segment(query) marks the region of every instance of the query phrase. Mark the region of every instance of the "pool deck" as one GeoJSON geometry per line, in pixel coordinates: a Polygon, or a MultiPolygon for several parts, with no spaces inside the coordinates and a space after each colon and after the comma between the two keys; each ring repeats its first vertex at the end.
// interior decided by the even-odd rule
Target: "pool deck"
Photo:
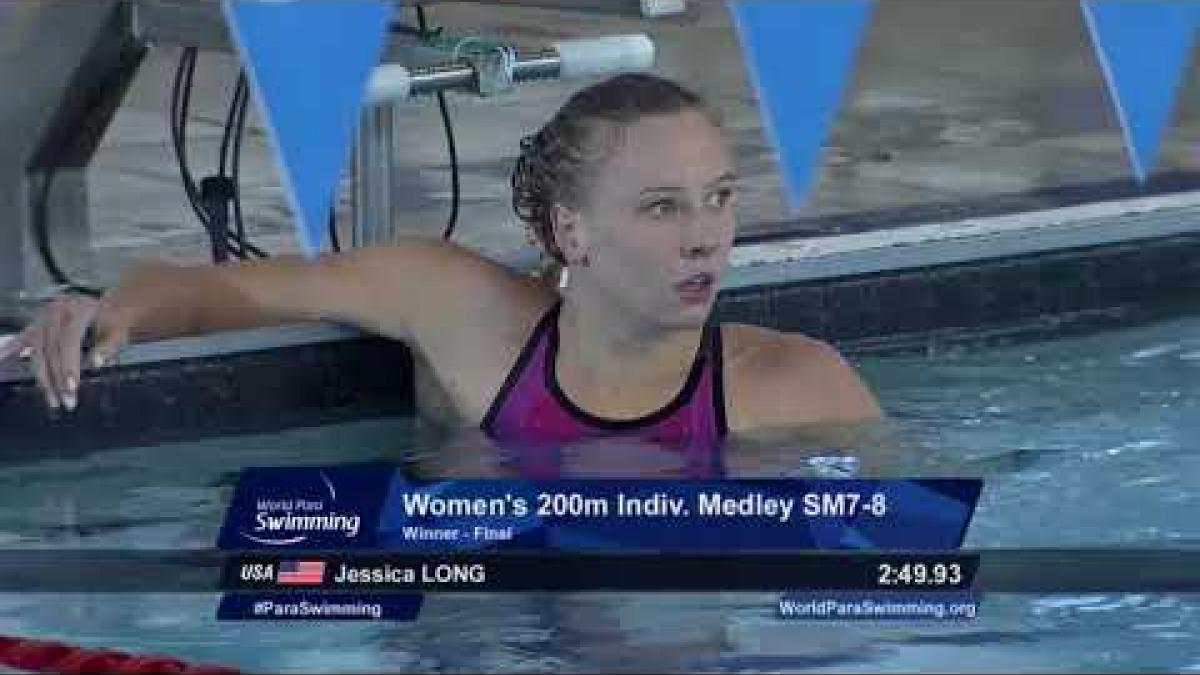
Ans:
{"type": "MultiPolygon", "coordinates": [[[[824,236],[944,222],[1200,188],[1200,67],[1193,63],[1178,94],[1176,122],[1167,134],[1150,184],[1141,187],[1130,179],[1118,125],[1075,1],[1039,0],[1036,21],[1004,0],[900,0],[877,5],[844,105],[828,142],[818,181],[806,206],[794,213],[785,209],[773,155],[762,129],[757,104],[723,2],[699,0],[682,16],[643,20],[589,13],[457,3],[438,4],[428,10],[431,21],[452,31],[481,31],[531,46],[566,37],[648,32],[658,44],[658,71],[697,88],[719,108],[743,183],[738,212],[742,238],[824,236]]],[[[168,44],[151,51],[94,160],[89,178],[96,280],[109,284],[137,258],[205,261],[205,235],[187,206],[166,134],[166,102],[179,49],[168,44]]],[[[517,139],[540,126],[581,82],[535,83],[487,100],[458,94],[451,98],[465,192],[456,239],[514,264],[531,264],[538,258],[508,206],[508,180],[517,139]]],[[[394,188],[405,208],[402,229],[436,236],[449,212],[448,166],[437,106],[427,99],[398,106],[396,130],[399,162],[394,188]]],[[[253,119],[244,157],[245,201],[252,239],[271,252],[293,250],[290,222],[271,152],[253,119]]],[[[204,52],[197,67],[189,152],[197,174],[214,168],[223,119],[238,65],[229,54],[204,52]]],[[[343,191],[341,214],[344,235],[350,219],[348,190],[343,191]]]]}
{"type": "MultiPolygon", "coordinates": [[[[645,20],[603,14],[448,2],[429,8],[430,21],[452,32],[501,35],[531,49],[554,39],[647,31],[658,44],[657,71],[697,88],[720,110],[743,186],[738,208],[739,242],[723,284],[736,318],[813,331],[834,340],[846,337],[820,321],[797,318],[767,290],[746,301],[758,289],[1101,246],[1200,232],[1200,64],[1191,62],[1177,95],[1176,114],[1147,185],[1132,181],[1117,119],[1075,0],[1038,0],[1037,20],[1003,0],[898,0],[877,4],[809,202],[795,213],[785,209],[773,154],[764,135],[756,100],[724,2],[698,0],[683,15],[645,20]]],[[[151,50],[97,153],[89,175],[95,282],[108,285],[139,258],[191,263],[207,261],[206,235],[187,206],[166,134],[166,102],[180,49],[168,43],[151,50]]],[[[519,268],[537,265],[539,256],[510,209],[508,179],[517,139],[537,128],[582,82],[538,82],[492,98],[451,95],[464,195],[455,239],[519,268]]],[[[393,189],[404,209],[398,229],[437,237],[449,209],[448,164],[437,106],[428,98],[396,106],[397,164],[393,189]]],[[[257,121],[252,118],[244,158],[244,199],[251,240],[271,252],[295,251],[288,212],[271,150],[257,121]]],[[[231,54],[207,50],[196,68],[188,153],[198,177],[215,167],[227,100],[239,66],[231,54]]],[[[338,209],[343,241],[349,241],[350,197],[347,179],[338,209]]],[[[1118,279],[1120,286],[1142,286],[1155,295],[1156,285],[1118,279]]]]}

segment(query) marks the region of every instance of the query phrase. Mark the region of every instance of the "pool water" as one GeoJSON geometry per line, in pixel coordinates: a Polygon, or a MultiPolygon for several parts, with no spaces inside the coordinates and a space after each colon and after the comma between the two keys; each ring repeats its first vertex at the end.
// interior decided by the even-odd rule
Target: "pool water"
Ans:
{"type": "MultiPolygon", "coordinates": [[[[410,624],[216,623],[215,594],[114,595],[0,595],[0,632],[232,665],[250,671],[542,671],[678,669],[750,672],[1005,671],[1200,671],[1200,597],[1162,594],[989,595],[974,622],[936,624],[807,623],[777,620],[773,594],[447,595],[429,597],[420,620],[410,624]]],[[[932,350],[928,355],[865,358],[859,364],[889,413],[913,443],[927,449],[923,460],[929,471],[985,475],[984,493],[965,544],[975,547],[1135,545],[1200,546],[1200,317],[1079,337],[983,349],[932,350]]],[[[424,430],[411,420],[391,419],[267,435],[101,452],[85,457],[4,466],[0,474],[0,547],[207,548],[213,544],[236,473],[241,466],[346,462],[411,455],[426,444],[424,430]]],[[[779,475],[805,464],[799,447],[790,463],[786,451],[773,456],[779,475]]]]}

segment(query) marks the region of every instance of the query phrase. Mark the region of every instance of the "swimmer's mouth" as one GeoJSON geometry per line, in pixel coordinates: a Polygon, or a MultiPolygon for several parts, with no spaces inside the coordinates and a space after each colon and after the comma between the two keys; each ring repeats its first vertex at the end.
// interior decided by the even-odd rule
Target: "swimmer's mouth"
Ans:
{"type": "Polygon", "coordinates": [[[712,296],[715,285],[715,276],[711,273],[698,273],[676,284],[674,288],[681,299],[689,304],[694,303],[707,302],[712,296]]]}

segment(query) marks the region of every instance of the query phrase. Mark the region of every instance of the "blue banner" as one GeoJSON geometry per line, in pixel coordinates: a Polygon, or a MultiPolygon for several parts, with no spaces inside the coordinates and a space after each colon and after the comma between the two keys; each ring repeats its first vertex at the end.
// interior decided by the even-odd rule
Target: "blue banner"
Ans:
{"type": "Polygon", "coordinates": [[[1200,3],[1195,0],[1083,0],[1082,9],[1119,118],[1134,174],[1138,181],[1144,181],[1156,161],[1162,137],[1170,124],[1176,91],[1189,57],[1196,32],[1200,29],[1200,3]]]}
{"type": "Polygon", "coordinates": [[[261,620],[266,621],[307,620],[332,621],[411,621],[416,619],[423,603],[423,595],[412,593],[277,593],[265,592],[249,593],[225,593],[216,612],[218,620],[235,621],[261,620]]]}
{"type": "Polygon", "coordinates": [[[300,247],[309,256],[317,254],[326,238],[326,227],[340,176],[346,164],[370,74],[380,61],[388,25],[396,6],[387,0],[303,0],[299,1],[225,0],[224,7],[228,22],[278,156],[284,188],[295,218],[300,247]]]}
{"type": "Polygon", "coordinates": [[[814,180],[827,134],[842,100],[847,77],[851,73],[855,56],[873,4],[867,0],[729,0],[729,6],[741,43],[750,77],[757,92],[765,130],[778,153],[786,197],[792,210],[800,208],[814,180]]]}
{"type": "Polygon", "coordinates": [[[454,550],[547,548],[578,551],[726,551],[820,549],[888,549],[949,550],[960,546],[979,488],[954,481],[790,480],[670,481],[659,480],[449,481],[420,484],[397,480],[393,484],[379,521],[378,547],[390,550],[454,550]]]}
{"type": "Polygon", "coordinates": [[[319,467],[284,467],[252,468],[242,471],[217,543],[221,549],[282,549],[368,549],[374,546],[381,506],[397,471],[395,465],[379,463],[319,467]]]}
{"type": "Polygon", "coordinates": [[[408,479],[395,465],[362,465],[247,469],[238,483],[218,544],[225,550],[361,550],[427,552],[505,551],[510,550],[716,552],[824,549],[867,550],[879,549],[952,550],[960,547],[983,485],[977,479],[868,480],[856,479],[682,481],[678,480],[475,480],[419,481],[408,479]]]}

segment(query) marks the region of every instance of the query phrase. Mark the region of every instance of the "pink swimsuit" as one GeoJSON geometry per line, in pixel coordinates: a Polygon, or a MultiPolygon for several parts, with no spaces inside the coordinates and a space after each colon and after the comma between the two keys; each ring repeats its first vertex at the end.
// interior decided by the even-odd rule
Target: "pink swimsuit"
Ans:
{"type": "Polygon", "coordinates": [[[672,401],[658,411],[633,419],[604,419],[586,412],[570,401],[559,386],[555,370],[559,342],[558,319],[561,303],[556,303],[538,323],[481,423],[482,430],[500,446],[511,453],[522,475],[535,478],[553,478],[560,474],[560,450],[565,445],[600,439],[626,439],[649,443],[681,453],[686,478],[713,478],[723,476],[722,441],[727,434],[722,378],[722,351],[720,326],[706,326],[695,358],[685,384],[672,401]]]}

